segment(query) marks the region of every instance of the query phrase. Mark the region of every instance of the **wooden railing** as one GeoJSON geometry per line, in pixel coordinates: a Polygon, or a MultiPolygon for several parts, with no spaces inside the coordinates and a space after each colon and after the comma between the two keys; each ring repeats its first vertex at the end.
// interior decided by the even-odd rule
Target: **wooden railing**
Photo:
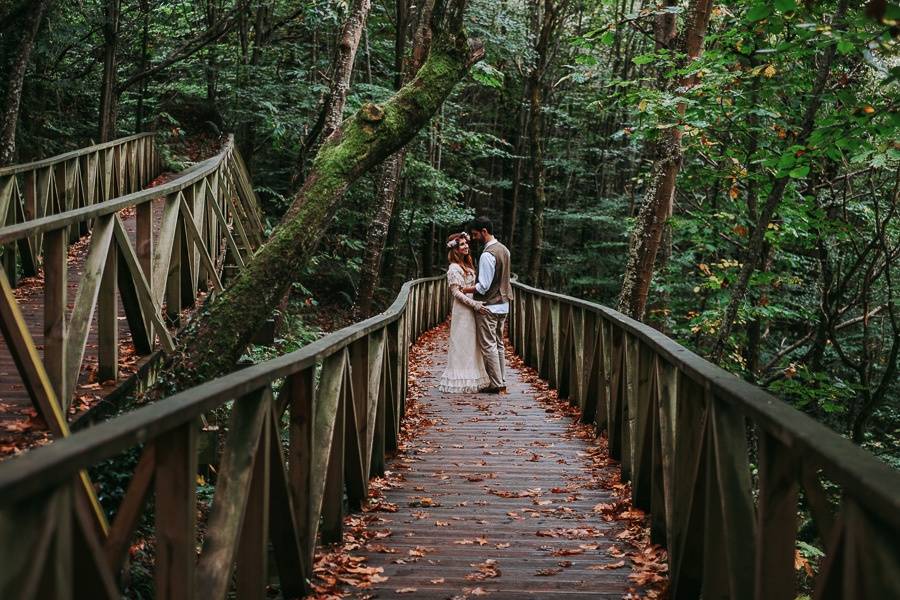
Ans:
{"type": "MultiPolygon", "coordinates": [[[[89,206],[140,190],[160,174],[160,162],[153,133],[143,133],[88,147],[34,162],[0,168],[0,228],[89,206]]],[[[0,247],[0,263],[4,267],[12,285],[17,281],[17,261],[25,277],[37,274],[43,236],[37,234],[0,247]]],[[[87,232],[88,222],[83,222],[69,229],[70,241],[74,241],[87,232]]]]}
{"type": "MultiPolygon", "coordinates": [[[[177,324],[181,308],[193,305],[199,291],[222,289],[221,273],[225,263],[241,268],[264,238],[258,204],[240,156],[230,138],[220,153],[185,171],[162,185],[1,228],[0,246],[42,239],[42,245],[33,244],[35,265],[43,271],[43,357],[42,361],[10,284],[8,272],[0,265],[0,327],[31,399],[57,437],[65,431],[65,415],[81,372],[90,328],[96,314],[98,375],[100,380],[116,379],[118,364],[118,291],[137,354],[148,354],[158,347],[170,352],[174,346],[168,327],[177,324]],[[68,246],[74,232],[90,231],[91,237],[73,306],[68,310],[68,246]],[[134,212],[134,234],[125,229],[123,211],[134,212]]],[[[139,181],[128,176],[125,181],[139,181]]]]}
{"type": "Polygon", "coordinates": [[[900,474],[854,444],[762,390],[709,363],[657,331],[607,307],[517,284],[510,334],[518,354],[582,411],[583,419],[607,434],[611,456],[621,461],[622,477],[631,482],[634,505],[649,512],[652,538],[668,547],[672,598],[794,599],[797,591],[796,551],[799,507],[811,514],[817,539],[812,539],[825,553],[814,581],[816,598],[899,598],[900,586],[900,474]]]}
{"type": "Polygon", "coordinates": [[[270,540],[282,598],[302,596],[311,573],[317,535],[324,543],[341,541],[344,510],[358,508],[366,496],[369,476],[384,472],[385,455],[396,448],[406,398],[408,347],[418,335],[444,320],[450,308],[444,277],[409,281],[387,312],[327,336],[291,354],[250,367],[121,416],[1,464],[0,473],[0,598],[120,598],[119,583],[134,532],[152,494],[155,529],[147,543],[153,547],[156,598],[224,599],[233,587],[238,598],[264,598],[269,581],[268,544],[270,540]],[[91,518],[80,472],[131,448],[140,448],[140,459],[107,534],[98,531],[91,518]],[[197,557],[197,440],[200,416],[234,400],[217,472],[213,502],[202,526],[202,550],[197,557]]]}

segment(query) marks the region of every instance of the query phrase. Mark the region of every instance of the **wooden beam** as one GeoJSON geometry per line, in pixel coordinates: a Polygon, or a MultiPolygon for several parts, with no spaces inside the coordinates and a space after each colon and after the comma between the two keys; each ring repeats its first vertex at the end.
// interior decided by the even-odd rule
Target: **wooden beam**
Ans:
{"type": "Polygon", "coordinates": [[[250,484],[258,452],[260,435],[271,407],[271,390],[267,387],[244,396],[234,402],[229,423],[229,432],[220,464],[212,508],[207,523],[207,531],[197,569],[195,593],[198,598],[224,599],[231,584],[231,575],[237,551],[238,539],[244,521],[245,511],[250,493],[250,484]]]}
{"type": "MultiPolygon", "coordinates": [[[[194,575],[196,558],[195,543],[196,512],[197,428],[195,422],[189,422],[156,438],[153,443],[156,447],[155,493],[156,541],[155,572],[154,570],[156,600],[190,600],[194,598],[194,575]]],[[[197,597],[211,597],[204,594],[197,597]]]]}
{"type": "Polygon", "coordinates": [[[81,279],[70,318],[68,335],[66,341],[66,366],[68,370],[66,375],[65,394],[61,399],[63,408],[67,409],[74,393],[81,367],[90,326],[97,303],[103,271],[106,265],[114,228],[114,217],[105,217],[97,220],[93,228],[90,250],[85,260],[81,279]]]}

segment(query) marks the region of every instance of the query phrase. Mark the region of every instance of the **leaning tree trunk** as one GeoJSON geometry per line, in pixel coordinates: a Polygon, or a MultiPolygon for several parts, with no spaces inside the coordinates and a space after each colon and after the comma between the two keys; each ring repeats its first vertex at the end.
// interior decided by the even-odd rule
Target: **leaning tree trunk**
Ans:
{"type": "MultiPolygon", "coordinates": [[[[376,206],[374,216],[367,232],[362,267],[354,312],[355,318],[366,318],[371,314],[375,292],[378,287],[383,253],[385,247],[389,225],[393,213],[407,149],[403,148],[387,159],[381,167],[376,182],[376,206]]],[[[411,60],[404,66],[406,28],[408,16],[408,7],[404,1],[397,0],[397,41],[395,45],[395,64],[398,71],[395,81],[398,88],[418,71],[424,58],[431,40],[430,21],[434,0],[428,0],[421,6],[415,33],[411,60]]]]}
{"type": "MultiPolygon", "coordinates": [[[[730,300],[722,320],[711,356],[714,361],[719,361],[723,356],[740,308],[748,292],[750,281],[762,257],[766,232],[773,217],[784,196],[789,179],[788,175],[775,179],[752,232],[738,278],[732,288],[730,300]]],[[[820,107],[836,54],[836,43],[832,42],[826,49],[818,68],[809,103],[805,111],[799,134],[793,143],[797,145],[805,145],[814,128],[816,116],[820,107]]],[[[841,0],[835,13],[834,22],[837,27],[842,27],[848,6],[848,0],[841,0]]]]}
{"type": "Polygon", "coordinates": [[[416,77],[383,105],[368,103],[347,119],[325,140],[312,164],[309,174],[279,226],[227,289],[205,306],[180,337],[176,351],[169,359],[164,376],[153,387],[151,398],[178,391],[233,370],[238,359],[254,333],[262,326],[314,253],[322,236],[316,234],[328,226],[349,186],[407,143],[427,124],[456,85],[484,54],[482,45],[467,38],[462,24],[466,0],[442,0],[433,12],[432,25],[435,35],[428,57],[416,77]]]}
{"type": "Polygon", "coordinates": [[[25,74],[42,18],[51,0],[40,0],[35,2],[27,16],[22,30],[23,34],[19,42],[18,52],[7,75],[7,88],[6,101],[0,133],[0,167],[12,162],[15,153],[17,125],[20,111],[25,74]]]}
{"type": "MultiPolygon", "coordinates": [[[[642,319],[645,312],[650,286],[666,221],[671,216],[677,176],[682,164],[681,129],[676,126],[665,131],[657,144],[656,155],[644,201],[639,209],[630,245],[619,303],[619,310],[635,319],[642,319]]],[[[679,50],[686,56],[686,62],[694,60],[700,56],[712,6],[712,0],[695,0],[688,9],[688,20],[679,42],[679,50]]],[[[671,29],[671,21],[664,16],[657,20],[657,46],[665,43],[671,29]]],[[[687,87],[693,84],[693,77],[678,80],[677,87],[687,87]]],[[[678,112],[684,115],[685,107],[681,102],[678,107],[678,112]]]]}

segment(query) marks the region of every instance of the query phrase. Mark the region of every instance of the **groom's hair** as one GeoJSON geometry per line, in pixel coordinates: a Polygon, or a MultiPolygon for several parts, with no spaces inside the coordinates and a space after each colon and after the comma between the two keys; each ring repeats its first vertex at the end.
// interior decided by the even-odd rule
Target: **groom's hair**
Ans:
{"type": "Polygon", "coordinates": [[[493,235],[493,225],[490,219],[484,216],[479,216],[474,219],[470,224],[470,230],[480,230],[485,229],[489,234],[493,235]]]}

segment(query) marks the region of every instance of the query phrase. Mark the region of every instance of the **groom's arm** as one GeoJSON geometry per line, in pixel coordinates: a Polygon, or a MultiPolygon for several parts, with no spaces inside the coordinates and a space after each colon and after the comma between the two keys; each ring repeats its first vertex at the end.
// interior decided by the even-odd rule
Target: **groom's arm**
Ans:
{"type": "Polygon", "coordinates": [[[479,261],[478,277],[476,282],[475,291],[480,294],[484,294],[490,286],[494,278],[496,263],[495,257],[490,252],[483,252],[479,261]]]}

